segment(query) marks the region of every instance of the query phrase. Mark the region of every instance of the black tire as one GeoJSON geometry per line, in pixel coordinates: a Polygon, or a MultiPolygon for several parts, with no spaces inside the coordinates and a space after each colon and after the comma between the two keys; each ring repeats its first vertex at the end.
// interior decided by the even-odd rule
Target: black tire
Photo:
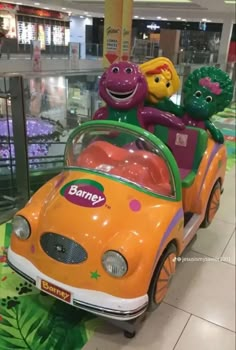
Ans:
{"type": "MultiPolygon", "coordinates": [[[[158,280],[164,264],[168,258],[172,253],[176,258],[177,252],[176,248],[174,244],[170,244],[163,253],[157,265],[152,278],[148,293],[149,299],[149,303],[148,310],[151,311],[155,310],[162,302],[162,300],[160,303],[156,302],[155,295],[156,295],[157,283],[158,280]]],[[[168,287],[170,283],[173,275],[171,275],[168,281],[168,287]]]]}
{"type": "Polygon", "coordinates": [[[124,336],[129,339],[131,339],[135,337],[136,333],[135,331],[133,332],[124,331],[124,336]]]}
{"type": "MultiPolygon", "coordinates": [[[[201,225],[199,226],[202,228],[206,228],[211,224],[212,220],[210,217],[210,215],[211,203],[217,191],[218,193],[218,190],[220,194],[222,193],[221,189],[221,185],[219,181],[217,181],[214,186],[210,195],[207,206],[204,219],[201,225]]],[[[215,214],[219,208],[220,204],[220,202],[219,200],[216,210],[215,214]]]]}

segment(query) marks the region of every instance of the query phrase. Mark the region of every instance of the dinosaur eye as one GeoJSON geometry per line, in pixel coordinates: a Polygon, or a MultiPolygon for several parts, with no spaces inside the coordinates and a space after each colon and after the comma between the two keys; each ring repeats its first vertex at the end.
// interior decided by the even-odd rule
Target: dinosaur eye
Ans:
{"type": "Polygon", "coordinates": [[[156,77],[155,80],[156,83],[160,82],[160,78],[158,77],[156,77]]]}
{"type": "Polygon", "coordinates": [[[113,73],[117,74],[119,71],[119,67],[113,67],[112,70],[113,73]]]}
{"type": "Polygon", "coordinates": [[[125,71],[127,74],[131,74],[133,71],[134,70],[130,67],[129,67],[125,69],[125,71]]]}
{"type": "Polygon", "coordinates": [[[195,94],[196,97],[201,97],[202,96],[202,92],[200,91],[196,91],[195,94]]]}
{"type": "Polygon", "coordinates": [[[212,96],[208,96],[207,95],[206,100],[208,103],[212,102],[213,99],[212,96]]]}
{"type": "Polygon", "coordinates": [[[169,81],[166,85],[166,86],[168,89],[171,85],[169,81]]]}

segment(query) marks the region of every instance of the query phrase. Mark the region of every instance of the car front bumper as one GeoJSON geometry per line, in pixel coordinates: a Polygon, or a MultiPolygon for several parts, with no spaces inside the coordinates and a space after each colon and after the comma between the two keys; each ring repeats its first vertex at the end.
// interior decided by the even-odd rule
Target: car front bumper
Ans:
{"type": "Polygon", "coordinates": [[[39,271],[30,261],[14,252],[9,247],[8,252],[8,264],[13,270],[39,289],[48,294],[53,296],[74,306],[100,316],[123,321],[133,320],[143,314],[146,310],[148,305],[148,296],[146,295],[137,298],[129,299],[119,298],[103,292],[77,288],[67,285],[53,279],[39,271]],[[42,286],[42,282],[43,280],[46,286],[52,286],[46,290],[42,286]],[[70,296],[69,301],[62,298],[62,296],[66,296],[68,293],[70,296]],[[56,288],[61,291],[57,296],[54,292],[56,288]],[[50,288],[54,291],[52,295],[50,288]]]}

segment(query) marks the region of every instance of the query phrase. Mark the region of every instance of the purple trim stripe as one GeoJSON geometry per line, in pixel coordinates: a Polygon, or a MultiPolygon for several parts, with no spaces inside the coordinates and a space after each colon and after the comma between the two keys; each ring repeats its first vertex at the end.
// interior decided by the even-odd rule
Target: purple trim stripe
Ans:
{"type": "MultiPolygon", "coordinates": [[[[157,255],[157,259],[158,259],[163,246],[166,241],[171,233],[173,229],[179,221],[180,219],[184,217],[184,213],[182,208],[180,208],[173,218],[166,231],[163,236],[160,244],[159,247],[157,255]]],[[[156,266],[156,261],[155,264],[156,266]]]]}
{"type": "Polygon", "coordinates": [[[222,144],[217,144],[219,143],[215,144],[211,154],[208,160],[207,166],[205,172],[200,188],[198,194],[198,199],[201,193],[202,189],[204,183],[209,169],[212,162],[214,158],[214,157],[222,146],[222,144]]]}

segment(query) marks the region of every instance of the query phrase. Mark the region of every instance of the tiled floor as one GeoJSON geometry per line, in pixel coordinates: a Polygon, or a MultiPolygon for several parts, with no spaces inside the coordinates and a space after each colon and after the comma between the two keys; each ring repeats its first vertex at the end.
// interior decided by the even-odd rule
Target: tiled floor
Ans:
{"type": "Polygon", "coordinates": [[[83,350],[183,350],[235,350],[235,168],[227,174],[224,193],[222,197],[221,207],[213,224],[207,229],[199,230],[196,239],[182,257],[182,261],[178,263],[177,271],[166,299],[159,309],[148,316],[135,338],[129,340],[124,337],[122,332],[112,326],[105,324],[97,330],[94,336],[85,346],[83,350]],[[200,261],[183,261],[188,257],[200,261]],[[210,260],[217,257],[217,261],[210,260]]]}

